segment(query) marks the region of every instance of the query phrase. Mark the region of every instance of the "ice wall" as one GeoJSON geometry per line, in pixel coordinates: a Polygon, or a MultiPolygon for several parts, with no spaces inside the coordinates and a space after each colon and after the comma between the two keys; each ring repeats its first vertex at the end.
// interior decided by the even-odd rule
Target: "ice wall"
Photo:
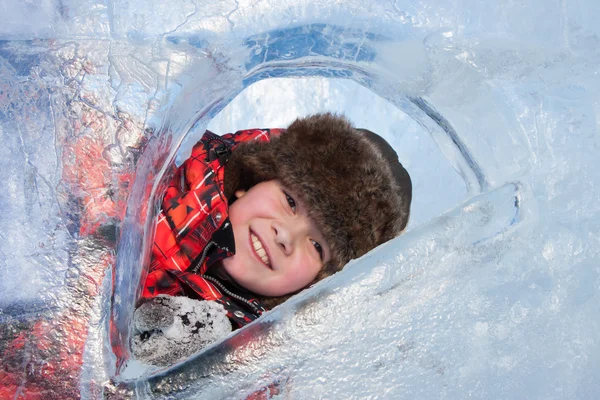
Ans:
{"type": "Polygon", "coordinates": [[[600,326],[599,216],[598,131],[599,81],[597,77],[600,6],[591,1],[498,3],[467,1],[280,2],[258,1],[48,1],[38,3],[4,2],[0,16],[0,169],[5,189],[0,197],[0,397],[25,398],[40,393],[45,397],[244,398],[252,393],[288,398],[596,398],[600,392],[598,333],[600,326]],[[155,194],[161,191],[165,164],[183,160],[192,142],[210,122],[217,127],[252,121],[270,126],[321,108],[340,108],[363,126],[376,119],[372,128],[390,139],[416,176],[415,216],[407,234],[379,248],[216,346],[167,371],[139,369],[128,357],[129,324],[151,225],[155,194]],[[267,112],[282,104],[288,90],[298,94],[287,101],[286,114],[267,112]]]}

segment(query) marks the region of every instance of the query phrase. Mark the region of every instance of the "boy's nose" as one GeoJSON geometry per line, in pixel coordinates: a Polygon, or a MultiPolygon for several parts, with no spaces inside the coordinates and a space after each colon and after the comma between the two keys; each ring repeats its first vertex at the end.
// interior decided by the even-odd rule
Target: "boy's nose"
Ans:
{"type": "Polygon", "coordinates": [[[275,241],[279,245],[287,256],[292,253],[295,245],[300,237],[306,236],[306,229],[307,231],[306,222],[299,220],[286,222],[278,221],[273,222],[272,226],[274,233],[275,241]]]}

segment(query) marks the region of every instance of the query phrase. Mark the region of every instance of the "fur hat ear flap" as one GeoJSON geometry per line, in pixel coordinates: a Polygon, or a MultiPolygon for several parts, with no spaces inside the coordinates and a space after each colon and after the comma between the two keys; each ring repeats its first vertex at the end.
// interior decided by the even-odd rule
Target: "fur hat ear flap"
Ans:
{"type": "Polygon", "coordinates": [[[225,168],[224,191],[225,195],[228,200],[232,200],[234,195],[237,190],[243,190],[247,191],[253,186],[261,182],[276,179],[275,169],[276,167],[275,154],[271,148],[273,142],[277,141],[279,137],[273,137],[269,143],[253,142],[244,142],[238,145],[227,163],[225,168]]]}
{"type": "MultiPolygon", "coordinates": [[[[320,229],[331,250],[331,260],[323,266],[315,281],[320,280],[340,270],[347,262],[360,256],[400,234],[405,228],[408,221],[412,196],[412,184],[408,173],[399,161],[396,153],[386,141],[371,131],[354,128],[346,118],[328,113],[319,114],[296,120],[278,137],[272,138],[270,142],[248,142],[240,144],[234,151],[225,169],[225,194],[230,200],[237,189],[247,190],[260,182],[275,179],[301,198],[309,211],[309,215],[320,229]]],[[[286,300],[289,295],[276,298],[260,298],[268,306],[274,306],[286,300]]]]}
{"type": "Polygon", "coordinates": [[[399,233],[405,229],[409,219],[411,200],[412,202],[412,182],[407,170],[402,165],[396,152],[387,141],[372,131],[365,129],[357,129],[369,142],[376,146],[379,152],[386,162],[390,169],[394,181],[396,185],[395,190],[401,194],[402,200],[400,206],[401,213],[407,217],[400,219],[398,225],[399,233]]]}

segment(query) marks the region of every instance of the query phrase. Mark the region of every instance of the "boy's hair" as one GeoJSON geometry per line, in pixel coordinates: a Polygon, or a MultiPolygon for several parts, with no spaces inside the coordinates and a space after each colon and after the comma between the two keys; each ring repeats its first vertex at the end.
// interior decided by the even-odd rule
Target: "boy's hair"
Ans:
{"type": "MultiPolygon", "coordinates": [[[[329,113],[310,116],[295,120],[281,136],[272,138],[270,142],[248,142],[240,144],[234,151],[225,168],[225,195],[231,200],[236,190],[242,189],[246,190],[263,181],[276,180],[299,196],[307,206],[309,215],[320,229],[331,248],[331,260],[325,264],[316,278],[316,282],[340,270],[348,261],[359,257],[381,244],[399,235],[405,228],[408,221],[412,194],[412,187],[409,175],[398,160],[397,154],[386,141],[371,131],[354,128],[346,118],[329,113]]],[[[260,298],[269,308],[286,300],[289,296],[273,298],[260,298]]]]}

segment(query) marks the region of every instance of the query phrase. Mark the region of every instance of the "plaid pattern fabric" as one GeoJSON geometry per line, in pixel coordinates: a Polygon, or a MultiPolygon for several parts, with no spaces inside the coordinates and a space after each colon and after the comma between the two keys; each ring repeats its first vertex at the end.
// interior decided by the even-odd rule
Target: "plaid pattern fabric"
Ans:
{"type": "MultiPolygon", "coordinates": [[[[202,138],[193,148],[191,156],[175,173],[165,193],[160,211],[157,217],[155,234],[150,263],[142,294],[143,299],[151,298],[161,294],[174,295],[189,295],[206,300],[218,301],[224,304],[233,320],[240,319],[241,312],[235,313],[234,304],[212,283],[201,276],[211,264],[234,254],[233,232],[228,219],[228,203],[223,193],[224,166],[227,160],[228,151],[233,151],[239,143],[252,140],[269,141],[272,135],[278,135],[283,131],[278,129],[251,129],[221,136],[206,131],[202,138]],[[205,248],[212,240],[217,244],[200,267],[197,274],[186,271],[190,266],[203,252],[205,248]]],[[[240,324],[245,325],[247,317],[241,317],[240,324]]]]}

